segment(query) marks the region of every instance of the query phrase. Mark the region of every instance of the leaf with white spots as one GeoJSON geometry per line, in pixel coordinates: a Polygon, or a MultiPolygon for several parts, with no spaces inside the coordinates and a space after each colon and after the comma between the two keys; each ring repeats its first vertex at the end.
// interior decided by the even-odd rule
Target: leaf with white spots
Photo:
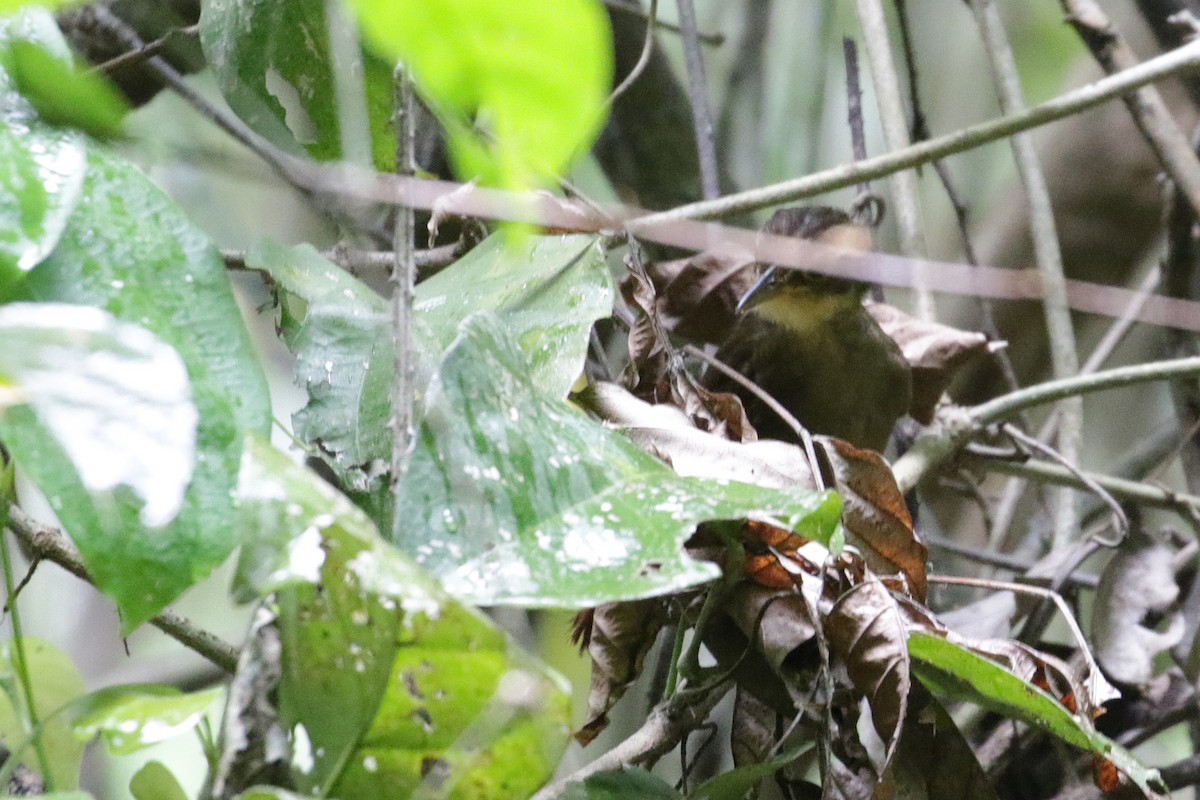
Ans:
{"type": "Polygon", "coordinates": [[[430,385],[415,450],[397,498],[398,544],[438,577],[452,594],[467,602],[484,605],[505,604],[577,608],[671,593],[712,580],[720,573],[714,564],[693,560],[683,553],[683,543],[702,520],[751,517],[775,522],[808,538],[827,542],[836,528],[841,505],[832,493],[780,490],[733,482],[684,478],[615,432],[542,392],[526,358],[495,315],[480,314],[468,317],[430,385]]]}
{"type": "Polygon", "coordinates": [[[238,568],[237,585],[244,594],[276,593],[282,674],[278,689],[280,722],[292,738],[292,773],[297,789],[350,800],[409,795],[432,771],[463,786],[502,785],[511,793],[486,796],[525,798],[551,774],[568,739],[568,699],[559,678],[517,648],[481,613],[457,602],[404,556],[379,538],[367,516],[313,473],[264,444],[252,439],[246,445],[238,491],[239,517],[249,537],[238,568]]]}
{"type": "Polygon", "coordinates": [[[86,741],[100,735],[111,753],[118,755],[128,754],[191,731],[199,724],[205,713],[225,691],[220,687],[185,694],[170,685],[132,685],[109,687],[94,692],[72,707],[71,727],[78,739],[86,741]]]}

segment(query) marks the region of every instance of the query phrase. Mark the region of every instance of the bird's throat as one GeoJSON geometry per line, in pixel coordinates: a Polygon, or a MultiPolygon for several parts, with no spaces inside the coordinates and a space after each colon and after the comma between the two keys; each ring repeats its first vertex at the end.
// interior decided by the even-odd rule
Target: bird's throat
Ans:
{"type": "Polygon", "coordinates": [[[819,328],[827,325],[836,318],[862,309],[861,295],[857,292],[829,293],[800,288],[787,287],[779,290],[752,307],[748,312],[793,331],[798,337],[807,337],[819,328]]]}

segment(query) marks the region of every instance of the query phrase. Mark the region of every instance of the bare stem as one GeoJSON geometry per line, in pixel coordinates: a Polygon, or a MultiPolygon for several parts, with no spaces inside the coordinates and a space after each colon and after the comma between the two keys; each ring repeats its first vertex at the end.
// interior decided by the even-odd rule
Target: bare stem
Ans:
{"type": "MultiPolygon", "coordinates": [[[[60,530],[37,523],[17,506],[11,506],[7,525],[33,558],[53,562],[82,580],[94,584],[76,548],[60,530]]],[[[236,648],[197,626],[175,612],[166,611],[151,619],[150,623],[229,674],[236,670],[238,657],[236,648]]]]}
{"type": "MultiPolygon", "coordinates": [[[[392,274],[392,313],[394,356],[394,376],[392,406],[393,427],[392,474],[393,485],[401,479],[414,443],[414,370],[412,321],[416,275],[414,210],[403,206],[397,209],[393,237],[394,263],[392,274]]],[[[415,137],[413,88],[411,79],[404,65],[399,63],[394,70],[394,121],[396,132],[396,170],[399,175],[410,176],[415,173],[415,137]]]]}
{"type": "Polygon", "coordinates": [[[1074,90],[1014,115],[1008,115],[889,153],[760,188],[685,205],[639,218],[633,225],[639,228],[681,219],[708,219],[749,212],[822,194],[867,180],[879,178],[986,144],[1078,113],[1168,76],[1194,71],[1200,66],[1200,39],[1129,69],[1074,90]]]}
{"type": "MultiPolygon", "coordinates": [[[[873,81],[885,148],[891,153],[901,152],[910,147],[908,119],[902,104],[903,93],[895,66],[886,17],[881,0],[856,0],[856,9],[873,81]]],[[[899,232],[901,252],[906,256],[919,257],[927,255],[915,169],[895,171],[890,177],[891,195],[899,232]]],[[[914,287],[918,316],[926,320],[933,320],[937,314],[929,286],[919,285],[914,287]]]]}
{"type": "Polygon", "coordinates": [[[720,194],[720,190],[711,111],[708,100],[706,79],[702,54],[699,45],[693,0],[677,0],[683,47],[688,80],[688,92],[693,119],[704,199],[716,199],[720,194]]]}
{"type": "MultiPolygon", "coordinates": [[[[1012,135],[1010,142],[1029,209],[1030,227],[1037,267],[1043,278],[1043,307],[1047,328],[1053,374],[1059,380],[1079,373],[1079,362],[1068,302],[1062,258],[1047,184],[1038,159],[1033,139],[1027,132],[1012,135]]],[[[978,24],[990,62],[1001,111],[1008,117],[1026,111],[1014,55],[998,11],[992,0],[970,0],[970,6],[978,24]]],[[[1082,400],[1074,397],[1061,405],[1057,442],[1057,449],[1068,463],[1077,464],[1079,459],[1083,422],[1082,400]]],[[[1074,494],[1066,489],[1057,494],[1055,506],[1054,548],[1063,547],[1076,536],[1078,525],[1074,494]]]]}

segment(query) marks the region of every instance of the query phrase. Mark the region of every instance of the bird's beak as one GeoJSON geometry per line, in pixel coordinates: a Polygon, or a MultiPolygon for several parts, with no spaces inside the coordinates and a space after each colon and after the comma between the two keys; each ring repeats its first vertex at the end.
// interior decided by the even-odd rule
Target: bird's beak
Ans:
{"type": "Polygon", "coordinates": [[[751,306],[762,300],[763,288],[769,284],[774,278],[778,270],[778,266],[772,265],[765,270],[742,296],[739,301],[735,309],[736,312],[740,312],[746,308],[751,306]]]}

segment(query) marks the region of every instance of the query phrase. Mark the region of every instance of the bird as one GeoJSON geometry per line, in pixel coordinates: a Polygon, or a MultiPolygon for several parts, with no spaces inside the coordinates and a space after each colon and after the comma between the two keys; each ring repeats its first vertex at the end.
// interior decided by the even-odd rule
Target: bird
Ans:
{"type": "MultiPolygon", "coordinates": [[[[766,391],[812,433],[834,436],[858,447],[883,452],[896,421],[908,412],[912,391],[912,372],[898,345],[881,328],[862,303],[868,286],[859,281],[760,264],[758,278],[739,300],[737,317],[715,356],[766,391]]],[[[860,249],[868,249],[870,233],[840,209],[822,206],[780,208],[762,228],[766,233],[804,238],[823,243],[855,242],[860,249]]],[[[707,389],[738,394],[758,437],[795,441],[795,430],[754,393],[722,372],[710,367],[701,380],[707,389]]]]}

